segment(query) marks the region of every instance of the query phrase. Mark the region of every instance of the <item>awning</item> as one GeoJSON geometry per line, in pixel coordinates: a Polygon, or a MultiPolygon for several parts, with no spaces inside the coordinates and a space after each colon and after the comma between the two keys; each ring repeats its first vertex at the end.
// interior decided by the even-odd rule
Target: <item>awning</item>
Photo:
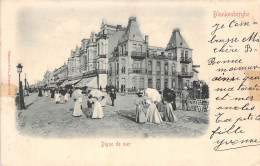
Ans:
{"type": "Polygon", "coordinates": [[[65,86],[68,81],[69,80],[65,80],[60,86],[61,87],[65,87],[65,86]]]}
{"type": "Polygon", "coordinates": [[[73,85],[80,81],[80,79],[76,80],[74,80],[68,81],[65,85],[65,86],[72,85],[73,85]]]}
{"type": "Polygon", "coordinates": [[[48,88],[57,88],[57,85],[55,84],[52,84],[48,85],[48,88]]]}
{"type": "Polygon", "coordinates": [[[84,87],[88,86],[86,87],[93,88],[97,88],[97,77],[92,77],[90,78],[85,78],[83,79],[74,86],[76,87],[80,87],[80,88],[84,87]]]}

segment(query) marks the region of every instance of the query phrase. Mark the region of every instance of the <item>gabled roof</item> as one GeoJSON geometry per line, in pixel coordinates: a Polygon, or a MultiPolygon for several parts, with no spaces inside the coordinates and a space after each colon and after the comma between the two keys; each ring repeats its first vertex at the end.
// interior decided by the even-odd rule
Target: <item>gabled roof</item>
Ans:
{"type": "Polygon", "coordinates": [[[136,19],[136,17],[130,17],[128,23],[127,27],[123,36],[120,40],[120,42],[122,42],[126,40],[130,40],[141,41],[143,42],[144,40],[142,34],[139,29],[136,19]]]}
{"type": "Polygon", "coordinates": [[[180,33],[180,30],[178,28],[174,28],[176,29],[173,29],[172,35],[169,42],[168,43],[167,48],[166,46],[166,50],[168,50],[179,47],[183,48],[187,48],[190,49],[190,48],[186,42],[185,40],[180,33]]]}

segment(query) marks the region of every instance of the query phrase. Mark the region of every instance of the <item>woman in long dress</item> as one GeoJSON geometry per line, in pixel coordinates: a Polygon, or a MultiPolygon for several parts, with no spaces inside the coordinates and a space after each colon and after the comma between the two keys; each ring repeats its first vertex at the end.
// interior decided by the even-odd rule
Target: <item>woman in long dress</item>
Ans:
{"type": "Polygon", "coordinates": [[[134,103],[136,106],[136,123],[145,123],[147,121],[144,110],[143,106],[145,101],[144,102],[143,96],[142,98],[143,93],[139,92],[136,94],[138,95],[138,99],[136,99],[134,103]]]}
{"type": "Polygon", "coordinates": [[[177,117],[173,112],[172,104],[170,102],[166,101],[165,100],[165,104],[166,106],[163,112],[164,112],[163,120],[167,122],[177,122],[177,117]]]}
{"type": "Polygon", "coordinates": [[[93,103],[93,107],[92,118],[95,119],[102,119],[104,116],[103,110],[101,105],[97,98],[93,97],[92,99],[93,103]]]}
{"type": "Polygon", "coordinates": [[[162,119],[159,113],[155,103],[152,101],[148,99],[148,100],[145,102],[149,104],[149,106],[147,110],[146,119],[147,117],[147,122],[157,123],[155,124],[163,123],[162,119]]]}
{"type": "Polygon", "coordinates": [[[82,111],[82,107],[81,109],[82,103],[82,97],[81,96],[77,98],[75,102],[74,107],[73,116],[78,117],[82,115],[83,114],[82,111]]]}
{"type": "Polygon", "coordinates": [[[55,93],[55,100],[56,104],[59,104],[60,102],[60,95],[57,90],[55,93]]]}
{"type": "Polygon", "coordinates": [[[64,97],[65,103],[69,102],[68,101],[68,98],[69,94],[67,91],[64,97]]]}
{"type": "Polygon", "coordinates": [[[64,98],[65,92],[62,88],[60,91],[61,100],[60,98],[60,103],[62,104],[66,103],[65,102],[64,98]]]}
{"type": "Polygon", "coordinates": [[[45,90],[45,96],[48,97],[48,90],[45,90]]]}

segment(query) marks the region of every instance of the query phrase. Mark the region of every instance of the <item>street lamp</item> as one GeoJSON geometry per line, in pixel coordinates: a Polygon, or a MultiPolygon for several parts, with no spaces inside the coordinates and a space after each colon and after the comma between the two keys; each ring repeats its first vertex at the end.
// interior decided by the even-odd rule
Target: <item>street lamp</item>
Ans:
{"type": "Polygon", "coordinates": [[[22,102],[22,92],[20,84],[20,73],[22,73],[22,68],[24,67],[20,64],[22,63],[17,63],[19,64],[15,67],[17,67],[17,71],[19,74],[19,108],[22,109],[23,109],[22,102]]]}

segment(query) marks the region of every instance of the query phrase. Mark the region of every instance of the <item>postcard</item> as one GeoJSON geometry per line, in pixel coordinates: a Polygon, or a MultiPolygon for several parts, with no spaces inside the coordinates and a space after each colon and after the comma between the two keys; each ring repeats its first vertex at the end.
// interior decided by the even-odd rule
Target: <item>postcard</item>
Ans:
{"type": "Polygon", "coordinates": [[[139,166],[164,165],[188,166],[193,165],[204,166],[231,166],[260,165],[260,50],[260,1],[182,1],[66,1],[10,1],[2,0],[1,5],[1,151],[1,164],[7,166],[26,166],[30,165],[49,166],[59,165],[66,166],[139,166]]]}

